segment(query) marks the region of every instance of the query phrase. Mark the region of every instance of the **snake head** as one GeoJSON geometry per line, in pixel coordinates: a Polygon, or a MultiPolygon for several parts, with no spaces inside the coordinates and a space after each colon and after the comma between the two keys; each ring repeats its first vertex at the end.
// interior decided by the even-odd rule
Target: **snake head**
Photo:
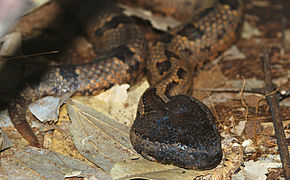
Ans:
{"type": "Polygon", "coordinates": [[[215,119],[208,107],[196,99],[186,95],[178,95],[170,97],[168,102],[164,102],[156,93],[156,88],[151,88],[146,90],[141,99],[138,110],[136,119],[133,124],[130,133],[130,138],[133,146],[137,152],[143,155],[146,159],[160,162],[164,164],[173,164],[183,168],[204,170],[205,169],[211,169],[217,166],[220,162],[222,158],[221,139],[215,124],[215,119]]]}

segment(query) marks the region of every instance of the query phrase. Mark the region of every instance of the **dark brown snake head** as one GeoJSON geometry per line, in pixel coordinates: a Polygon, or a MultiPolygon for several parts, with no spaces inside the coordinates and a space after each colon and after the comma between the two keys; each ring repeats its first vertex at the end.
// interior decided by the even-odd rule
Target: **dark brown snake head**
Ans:
{"type": "Polygon", "coordinates": [[[220,162],[222,158],[221,138],[214,123],[215,123],[215,119],[210,110],[202,103],[196,99],[186,95],[179,95],[171,97],[168,102],[164,102],[156,93],[156,88],[150,88],[144,93],[139,105],[139,111],[130,132],[131,143],[138,153],[142,154],[146,159],[159,161],[165,164],[173,164],[182,167],[192,169],[210,169],[216,167],[220,162]]]}

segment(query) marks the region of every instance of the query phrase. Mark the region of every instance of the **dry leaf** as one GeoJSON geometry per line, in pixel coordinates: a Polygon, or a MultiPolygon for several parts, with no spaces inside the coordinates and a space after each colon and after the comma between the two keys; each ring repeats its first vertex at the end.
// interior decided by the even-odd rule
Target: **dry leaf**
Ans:
{"type": "Polygon", "coordinates": [[[234,46],[231,46],[228,50],[224,52],[222,56],[223,56],[225,60],[242,60],[246,59],[246,55],[240,51],[236,45],[232,45],[234,46]]]}
{"type": "MultiPolygon", "coordinates": [[[[262,122],[261,124],[263,128],[264,132],[263,130],[263,134],[273,136],[275,136],[275,134],[273,122],[262,122]]],[[[286,127],[290,127],[290,120],[286,120],[288,119],[284,120],[283,121],[283,125],[285,133],[285,135],[287,139],[290,138],[290,133],[289,128],[286,127]]]]}
{"type": "Polygon", "coordinates": [[[19,54],[22,42],[22,38],[20,33],[18,32],[13,32],[11,33],[6,35],[0,39],[0,56],[13,56],[19,54]]]}
{"type": "Polygon", "coordinates": [[[236,172],[240,167],[242,163],[244,160],[243,148],[241,146],[234,143],[234,144],[231,145],[231,148],[228,147],[224,148],[224,159],[222,168],[220,168],[215,171],[211,174],[209,179],[220,180],[227,180],[231,179],[232,175],[236,173],[236,172]]]}
{"type": "Polygon", "coordinates": [[[52,121],[53,122],[57,122],[58,118],[59,108],[59,98],[51,96],[47,96],[47,97],[40,99],[36,101],[29,105],[29,107],[28,107],[30,111],[39,121],[43,122],[43,123],[52,121]]]}
{"type": "Polygon", "coordinates": [[[68,102],[68,112],[71,119],[72,123],[70,127],[70,132],[75,145],[79,152],[89,160],[103,169],[108,172],[113,166],[115,162],[138,157],[140,156],[134,151],[129,139],[129,132],[130,128],[124,125],[117,122],[113,119],[90,107],[80,103],[75,100],[68,102]]]}
{"type": "Polygon", "coordinates": [[[244,97],[244,101],[246,102],[247,106],[254,107],[256,107],[261,98],[261,95],[257,95],[251,94],[249,95],[248,95],[244,97]]]}
{"type": "Polygon", "coordinates": [[[113,179],[120,179],[139,178],[162,179],[187,180],[192,180],[193,178],[194,177],[201,176],[209,174],[213,172],[213,170],[207,171],[202,171],[188,170],[184,169],[171,165],[164,165],[146,160],[145,159],[142,159],[138,160],[130,160],[122,162],[119,162],[115,164],[110,173],[113,179]]]}
{"type": "MultiPolygon", "coordinates": [[[[130,128],[116,121],[128,117],[135,116],[137,103],[142,93],[149,85],[144,82],[141,86],[127,93],[127,87],[118,87],[122,89],[108,90],[112,91],[105,96],[103,96],[102,101],[98,98],[77,97],[77,100],[74,100],[68,104],[69,110],[68,108],[69,114],[74,124],[71,128],[72,138],[78,150],[89,160],[109,172],[109,169],[113,179],[117,179],[137,177],[142,177],[158,179],[168,179],[168,177],[188,179],[198,176],[210,175],[217,171],[223,173],[223,177],[228,177],[233,173],[240,163],[235,160],[232,162],[238,164],[229,166],[225,169],[223,164],[228,162],[224,161],[216,169],[209,171],[202,171],[186,170],[170,165],[163,165],[159,163],[154,163],[141,158],[138,161],[132,160],[136,154],[130,158],[130,150],[134,152],[131,146],[128,133],[130,128]],[[127,147],[131,147],[128,149],[122,149],[126,146],[120,146],[120,141],[125,141],[127,147]],[[124,117],[124,111],[128,111],[126,115],[124,117]],[[124,104],[128,104],[125,109],[124,104]],[[106,97],[110,95],[114,97],[106,97]],[[116,139],[122,137],[124,139],[116,139]],[[123,160],[120,156],[124,157],[123,160]]],[[[228,147],[222,146],[227,149],[231,149],[233,143],[228,143],[228,147]]],[[[232,151],[228,151],[224,159],[228,159],[228,155],[232,153],[232,151]]],[[[243,156],[234,154],[236,158],[240,159],[243,156]]]]}
{"type": "Polygon", "coordinates": [[[94,109],[111,118],[123,124],[132,124],[135,118],[137,110],[138,103],[142,94],[149,86],[148,81],[144,81],[133,89],[131,89],[128,93],[127,90],[130,86],[126,84],[120,85],[116,85],[101,94],[92,97],[88,97],[84,96],[74,97],[77,101],[87,105],[94,109]]]}
{"type": "Polygon", "coordinates": [[[166,31],[170,28],[174,28],[181,24],[181,22],[171,17],[167,17],[155,16],[149,11],[141,8],[134,8],[123,5],[121,5],[119,6],[125,9],[124,14],[126,14],[128,16],[135,16],[140,18],[146,20],[150,21],[153,27],[159,30],[166,31]]]}
{"type": "Polygon", "coordinates": [[[263,7],[264,8],[268,6],[270,6],[270,1],[266,1],[260,0],[257,1],[257,0],[253,1],[252,0],[251,4],[258,7],[263,7]]]}
{"type": "Polygon", "coordinates": [[[233,127],[233,132],[231,129],[231,132],[237,134],[239,136],[241,136],[243,132],[245,127],[246,121],[239,121],[239,124],[233,127]]]}
{"type": "MultiPolygon", "coordinates": [[[[197,77],[194,78],[194,83],[193,81],[194,87],[195,88],[199,89],[206,88],[213,88],[221,86],[226,80],[225,75],[224,77],[223,73],[218,65],[216,65],[208,71],[208,70],[201,71],[199,72],[197,77]],[[205,80],[206,78],[206,82],[205,80]]],[[[198,99],[202,99],[209,96],[210,93],[207,93],[198,91],[194,91],[192,96],[198,99]]],[[[206,100],[202,101],[207,104],[208,103],[211,104],[213,100],[209,99],[209,100],[207,103],[206,100]]]]}
{"type": "MultiPolygon", "coordinates": [[[[257,78],[253,78],[249,79],[246,79],[245,88],[245,89],[249,89],[261,87],[264,87],[264,81],[256,79],[257,78]]],[[[237,88],[242,88],[243,80],[228,80],[227,82],[226,80],[226,85],[230,87],[237,88]]]]}
{"type": "Polygon", "coordinates": [[[68,93],[61,97],[60,98],[51,96],[47,96],[36,101],[29,105],[29,107],[28,107],[32,114],[40,121],[44,123],[49,122],[54,122],[54,123],[58,121],[59,109],[62,104],[72,95],[72,93],[68,93]]]}
{"type": "Polygon", "coordinates": [[[0,151],[2,151],[8,148],[12,147],[13,144],[12,143],[6,134],[1,128],[0,131],[0,151]]]}
{"type": "Polygon", "coordinates": [[[31,6],[27,12],[26,11],[24,15],[26,15],[43,6],[51,1],[52,0],[31,0],[30,3],[31,6]]]}
{"type": "Polygon", "coordinates": [[[94,166],[85,163],[64,155],[46,150],[34,148],[28,148],[25,150],[19,150],[13,149],[7,150],[1,154],[1,162],[0,179],[20,179],[18,180],[27,179],[64,179],[65,176],[73,175],[77,175],[77,177],[88,177],[86,178],[95,177],[98,179],[110,179],[109,175],[108,175],[101,170],[94,166]]]}
{"type": "Polygon", "coordinates": [[[260,32],[258,28],[252,26],[246,21],[245,21],[242,28],[243,28],[242,31],[242,35],[241,33],[242,38],[247,39],[249,39],[254,36],[259,36],[263,33],[260,32]]]}
{"type": "Polygon", "coordinates": [[[240,180],[244,179],[251,180],[263,180],[267,178],[268,177],[264,174],[268,173],[268,169],[271,168],[281,168],[283,164],[275,162],[270,159],[266,159],[264,160],[259,160],[255,162],[252,160],[247,162],[243,162],[245,167],[241,169],[241,171],[237,174],[233,175],[232,179],[233,178],[235,180],[240,180]]]}

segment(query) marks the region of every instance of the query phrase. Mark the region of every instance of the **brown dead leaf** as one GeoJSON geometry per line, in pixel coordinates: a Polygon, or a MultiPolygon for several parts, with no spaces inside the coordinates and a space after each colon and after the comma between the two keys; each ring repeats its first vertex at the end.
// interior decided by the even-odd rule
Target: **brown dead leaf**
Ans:
{"type": "Polygon", "coordinates": [[[256,107],[258,103],[258,102],[261,98],[261,95],[260,97],[256,95],[247,95],[249,96],[245,96],[244,99],[247,105],[251,107],[256,107]]]}
{"type": "MultiPolygon", "coordinates": [[[[193,81],[194,87],[195,88],[199,89],[206,88],[213,88],[221,86],[226,80],[219,66],[217,64],[216,66],[212,68],[208,71],[208,70],[201,71],[195,79],[194,77],[194,83],[193,81]]],[[[199,99],[203,98],[209,95],[208,93],[202,92],[194,91],[193,96],[199,99]]]]}
{"type": "MultiPolygon", "coordinates": [[[[117,179],[134,178],[138,177],[160,179],[166,179],[169,177],[185,179],[192,179],[193,177],[209,175],[216,171],[222,171],[223,175],[229,177],[238,166],[228,166],[225,170],[223,164],[228,162],[228,154],[232,153],[232,151],[226,152],[225,159],[220,166],[213,170],[199,172],[192,170],[184,170],[174,166],[155,163],[140,158],[140,160],[134,161],[132,157],[128,156],[128,149],[126,152],[128,157],[122,159],[118,156],[125,156],[123,147],[118,144],[120,140],[115,139],[121,136],[122,138],[122,133],[114,130],[119,126],[123,127],[123,124],[131,124],[134,118],[138,101],[142,93],[149,85],[144,82],[141,86],[131,91],[127,92],[127,88],[117,87],[122,89],[113,89],[107,90],[111,93],[106,92],[98,96],[98,98],[94,97],[90,98],[86,97],[77,97],[72,102],[67,105],[71,107],[69,114],[73,113],[72,121],[75,121],[76,134],[72,134],[74,139],[78,141],[75,145],[77,148],[87,159],[101,167],[107,171],[110,171],[112,178],[117,179]],[[122,119],[127,119],[127,121],[123,121],[122,119]]],[[[129,134],[123,137],[127,139],[126,143],[130,143],[126,146],[131,146],[129,139],[129,134]]],[[[126,132],[129,132],[129,127],[126,126],[126,132]]],[[[242,155],[235,155],[236,158],[240,158],[242,155]]],[[[229,147],[223,147],[226,149],[232,149],[229,147]]],[[[231,161],[231,163],[236,163],[236,161],[231,161]]]]}
{"type": "Polygon", "coordinates": [[[0,47],[0,56],[6,56],[6,57],[15,55],[19,54],[21,45],[22,38],[21,40],[21,34],[18,32],[13,32],[11,33],[6,35],[0,39],[1,44],[0,47]]]}
{"type": "Polygon", "coordinates": [[[231,179],[231,176],[240,168],[241,164],[244,160],[243,161],[244,157],[243,150],[241,146],[233,146],[230,150],[229,152],[224,152],[225,157],[223,158],[225,159],[223,167],[218,169],[211,175],[210,179],[221,180],[227,179],[231,179]]]}
{"type": "Polygon", "coordinates": [[[6,134],[1,128],[0,131],[0,151],[2,151],[8,148],[12,147],[13,144],[12,143],[6,134]]]}
{"type": "MultiPolygon", "coordinates": [[[[245,85],[245,89],[250,89],[260,87],[264,87],[265,85],[264,86],[264,81],[260,80],[258,80],[258,79],[254,77],[255,78],[247,79],[246,80],[245,85]]],[[[243,80],[241,79],[237,80],[228,80],[226,83],[227,86],[235,88],[240,88],[238,89],[242,88],[243,82],[243,80]]]]}
{"type": "Polygon", "coordinates": [[[29,107],[28,107],[31,112],[40,122],[45,123],[47,122],[54,123],[58,121],[59,111],[60,107],[72,94],[73,93],[68,93],[59,98],[60,97],[47,96],[36,101],[30,104],[29,107]]]}
{"type": "Polygon", "coordinates": [[[258,28],[252,26],[246,21],[245,21],[242,28],[242,32],[241,37],[245,39],[249,39],[254,36],[259,36],[263,33],[260,32],[258,28]]]}
{"type": "MultiPolygon", "coordinates": [[[[262,123],[263,129],[263,133],[264,135],[273,136],[275,135],[274,127],[273,122],[264,122],[262,123]]],[[[290,138],[290,136],[289,129],[286,128],[290,126],[290,120],[284,120],[283,123],[283,125],[285,133],[286,138],[290,138]]]]}
{"type": "Polygon", "coordinates": [[[243,163],[245,164],[237,174],[233,175],[233,179],[239,179],[256,180],[263,180],[268,179],[266,175],[268,173],[268,169],[273,168],[281,168],[282,164],[274,161],[270,158],[267,158],[267,159],[255,161],[251,160],[243,163]]]}
{"type": "Polygon", "coordinates": [[[134,16],[150,21],[153,27],[159,30],[166,31],[170,28],[174,28],[181,24],[181,22],[171,17],[166,17],[156,16],[149,11],[141,8],[134,8],[123,5],[119,5],[126,10],[123,13],[129,16],[134,16]]]}
{"type": "Polygon", "coordinates": [[[255,0],[250,3],[253,5],[259,7],[265,7],[270,6],[270,1],[266,1],[260,0],[256,1],[258,0],[255,0]]]}
{"type": "Polygon", "coordinates": [[[209,179],[229,179],[236,169],[240,167],[240,165],[243,161],[243,155],[242,146],[232,147],[230,151],[225,153],[223,162],[217,168],[210,170],[203,171],[189,170],[184,169],[171,165],[163,165],[155,162],[151,162],[144,159],[133,160],[129,160],[116,163],[112,169],[111,168],[110,174],[113,179],[133,179],[137,178],[146,179],[165,179],[184,180],[198,178],[205,178],[209,177],[209,179]]]}
{"type": "Polygon", "coordinates": [[[190,180],[194,178],[192,177],[203,176],[211,173],[215,170],[203,171],[187,170],[171,165],[164,165],[157,163],[145,160],[146,159],[140,159],[138,160],[130,160],[116,163],[113,168],[112,168],[110,173],[113,179],[133,179],[137,178],[146,179],[165,179],[186,180],[190,180]]]}
{"type": "Polygon", "coordinates": [[[104,92],[96,96],[90,97],[78,96],[80,97],[74,97],[77,101],[88,106],[117,121],[122,124],[132,124],[135,118],[136,113],[139,100],[142,94],[149,86],[148,81],[144,81],[137,86],[135,86],[128,92],[129,85],[125,84],[121,85],[116,85],[104,92]]]}
{"type": "Polygon", "coordinates": [[[96,167],[83,162],[61,154],[46,150],[34,148],[27,148],[26,150],[22,150],[12,149],[7,150],[1,154],[1,158],[0,179],[18,179],[22,180],[27,179],[63,179],[66,177],[82,177],[102,179],[110,179],[110,177],[101,170],[96,167]]]}
{"type": "Polygon", "coordinates": [[[72,123],[70,127],[70,132],[75,145],[79,152],[89,160],[103,169],[109,173],[110,170],[117,161],[122,161],[127,159],[136,158],[140,156],[134,151],[129,139],[129,127],[119,123],[113,119],[94,109],[90,107],[80,103],[75,100],[68,102],[68,112],[71,119],[72,123]]]}
{"type": "Polygon", "coordinates": [[[242,60],[246,59],[246,55],[240,51],[236,45],[231,46],[227,51],[225,51],[222,55],[223,59],[226,60],[230,61],[237,60],[242,60]]]}
{"type": "Polygon", "coordinates": [[[252,139],[257,137],[254,137],[258,135],[261,134],[262,130],[262,128],[263,128],[260,121],[258,121],[257,120],[256,125],[255,127],[255,122],[254,120],[252,121],[247,121],[245,127],[244,132],[244,136],[245,134],[246,139],[252,139]],[[256,126],[256,130],[255,128],[256,126]]]}

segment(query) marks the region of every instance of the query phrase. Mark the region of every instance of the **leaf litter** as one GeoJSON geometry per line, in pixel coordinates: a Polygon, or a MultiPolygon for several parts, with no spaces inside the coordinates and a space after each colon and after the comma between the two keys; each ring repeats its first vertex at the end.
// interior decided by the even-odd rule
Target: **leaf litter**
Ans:
{"type": "Polygon", "coordinates": [[[12,148],[2,153],[1,154],[1,160],[0,178],[3,179],[63,179],[66,177],[85,177],[87,178],[94,177],[98,179],[110,179],[110,176],[94,166],[65,155],[54,152],[48,150],[29,147],[28,146],[25,150],[21,150],[12,148]]]}
{"type": "Polygon", "coordinates": [[[192,177],[206,176],[207,174],[210,178],[221,177],[229,177],[239,167],[242,160],[242,152],[238,145],[233,146],[233,141],[229,140],[228,144],[223,141],[223,149],[229,149],[225,152],[223,162],[216,169],[208,171],[203,171],[187,170],[171,165],[163,165],[158,163],[147,161],[140,157],[132,147],[129,138],[129,132],[132,121],[133,122],[136,111],[138,100],[143,91],[148,87],[148,83],[144,82],[139,86],[128,92],[123,89],[128,87],[116,86],[106,92],[106,94],[101,94],[103,101],[99,100],[99,96],[90,98],[84,97],[74,97],[68,104],[68,112],[72,122],[70,128],[70,132],[75,145],[79,152],[90,161],[109,173],[113,179],[120,179],[137,177],[163,179],[169,177],[182,179],[192,179],[192,177]],[[133,117],[129,124],[119,122],[118,119],[122,121],[124,115],[118,110],[123,108],[126,103],[127,109],[133,108],[131,111],[126,111],[125,117],[133,117]],[[224,164],[227,164],[227,168],[223,168],[224,164]],[[115,92],[119,93],[115,98],[115,92]],[[103,104],[101,107],[95,104],[103,104]],[[119,101],[116,97],[120,97],[119,101]],[[107,110],[110,109],[110,114],[107,110]]]}
{"type": "Polygon", "coordinates": [[[79,152],[83,155],[89,160],[100,167],[106,171],[108,171],[111,169],[115,162],[120,161],[127,159],[133,158],[137,158],[139,155],[134,151],[129,139],[129,127],[119,123],[116,121],[98,111],[76,101],[72,101],[68,103],[68,112],[72,122],[70,128],[70,133],[72,137],[74,143],[79,152]]]}
{"type": "MultiPolygon", "coordinates": [[[[272,156],[277,156],[277,149],[275,145],[268,148],[260,143],[266,141],[274,143],[272,123],[270,123],[269,116],[265,107],[260,108],[262,130],[259,138],[264,138],[262,141],[258,139],[258,144],[251,142],[245,135],[250,127],[245,123],[245,110],[235,96],[226,94],[226,98],[218,98],[223,101],[215,101],[214,110],[217,115],[219,130],[223,138],[222,144],[224,152],[224,157],[222,163],[215,169],[211,171],[207,171],[202,175],[192,175],[196,171],[181,170],[176,167],[161,165],[159,170],[154,167],[160,164],[143,160],[142,158],[135,160],[129,160],[138,156],[131,147],[124,145],[128,142],[128,131],[136,113],[136,105],[142,92],[135,96],[130,96],[131,92],[135,93],[135,91],[130,91],[129,95],[121,93],[122,98],[127,100],[119,102],[114,98],[104,99],[92,97],[76,97],[71,101],[69,105],[71,109],[70,116],[75,116],[76,121],[72,129],[80,130],[82,125],[86,126],[86,133],[77,138],[78,134],[72,134],[73,141],[79,141],[78,149],[85,152],[85,148],[79,147],[88,144],[89,149],[83,155],[103,169],[114,178],[138,177],[159,178],[170,177],[175,178],[174,174],[185,177],[181,175],[186,175],[190,178],[197,176],[212,179],[226,179],[248,170],[252,163],[256,166],[265,158],[269,158],[268,163],[279,161],[275,158],[271,159],[272,156]],[[113,150],[107,149],[107,145],[111,145],[116,149],[123,158],[114,159],[110,153],[109,158],[103,157],[104,162],[95,158],[100,155],[113,150]],[[99,154],[95,151],[96,147],[100,148],[99,154]],[[99,133],[90,132],[97,128],[99,133]],[[113,126],[113,130],[106,130],[113,126]],[[101,145],[101,147],[96,146],[94,143],[101,145]],[[246,163],[250,158],[255,162],[250,161],[246,163]],[[168,176],[157,176],[165,173],[164,174],[168,176]],[[133,101],[126,102],[129,98],[133,101]],[[169,167],[169,169],[164,169],[164,167],[169,167]],[[112,140],[114,142],[105,142],[112,140]],[[122,149],[118,149],[121,145],[122,149]],[[100,121],[101,119],[107,122],[100,121]],[[97,124],[102,126],[97,127],[97,124]],[[124,139],[119,137],[125,137],[124,139]]],[[[246,60],[241,63],[240,59],[244,59],[244,55],[234,52],[227,56],[217,63],[221,70],[213,72],[214,76],[222,72],[223,76],[219,77],[219,83],[213,88],[222,86],[225,81],[225,86],[241,88],[241,82],[240,77],[243,76],[248,79],[252,79],[257,82],[253,83],[249,81],[249,85],[256,87],[261,85],[260,76],[260,72],[256,62],[257,57],[263,41],[263,37],[255,38],[254,37],[266,34],[264,26],[255,24],[257,20],[251,20],[252,15],[246,14],[247,20],[244,30],[244,34],[248,35],[246,40],[241,39],[237,45],[242,52],[247,52],[246,60]],[[247,21],[252,21],[251,24],[247,21]]],[[[17,171],[30,166],[23,164],[11,163],[11,169],[17,171]]],[[[283,111],[285,115],[286,122],[285,130],[289,139],[289,114],[287,117],[287,111],[283,111]]],[[[212,103],[214,97],[222,94],[214,93],[209,96],[207,104],[212,103]]],[[[277,84],[287,86],[287,79],[289,83],[289,77],[277,84]]],[[[38,172],[37,167],[31,165],[30,173],[38,172]]],[[[249,107],[249,119],[253,117],[253,108],[249,107]]],[[[18,177],[31,177],[20,173],[18,177]]],[[[201,83],[203,79],[215,78],[216,77],[201,78],[201,83]]],[[[76,175],[79,171],[70,171],[76,175]]],[[[2,159],[7,157],[2,152],[2,159]]],[[[242,176],[238,178],[246,178],[251,176],[242,176]]],[[[65,170],[65,174],[69,174],[69,170],[65,170]]],[[[64,131],[69,135],[69,131],[64,131]]],[[[268,172],[273,172],[268,168],[268,172]]],[[[263,170],[264,175],[267,172],[263,170]]],[[[88,162],[84,164],[90,165],[88,162]]]]}

